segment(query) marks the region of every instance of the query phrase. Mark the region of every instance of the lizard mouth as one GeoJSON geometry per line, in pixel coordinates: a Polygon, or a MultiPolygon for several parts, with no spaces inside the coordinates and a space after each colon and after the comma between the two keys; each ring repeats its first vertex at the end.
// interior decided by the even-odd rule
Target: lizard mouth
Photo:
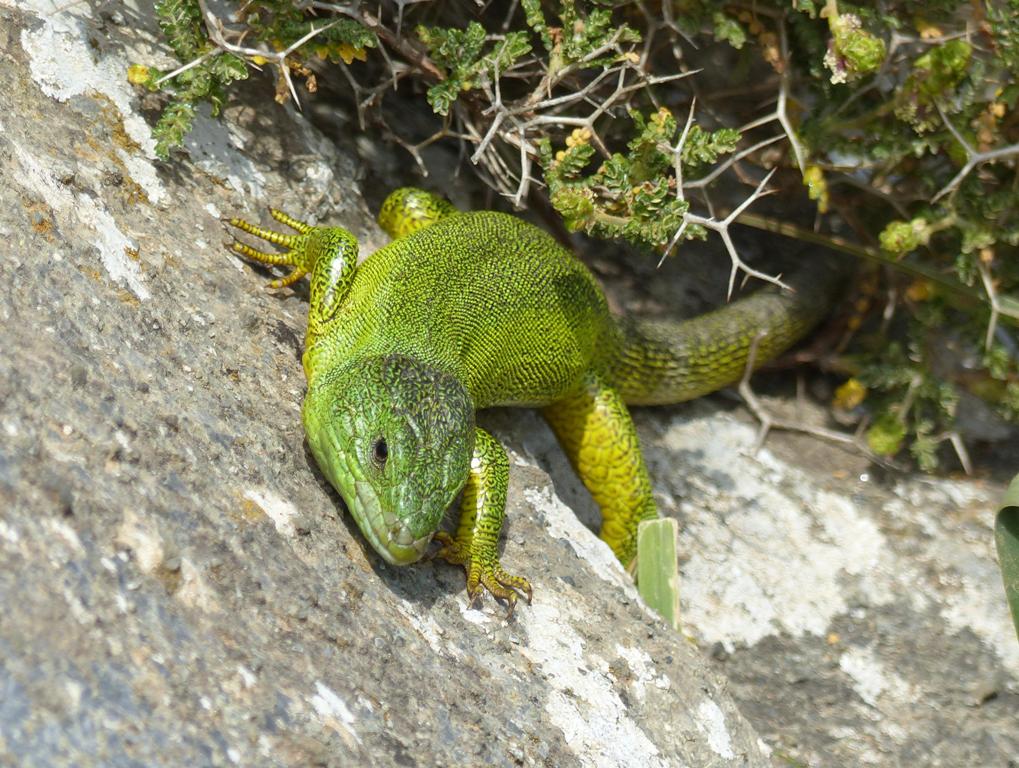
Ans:
{"type": "Polygon", "coordinates": [[[363,534],[376,552],[389,563],[395,565],[405,565],[413,563],[422,558],[432,538],[432,533],[416,538],[407,526],[398,519],[394,514],[383,509],[376,494],[366,481],[354,481],[354,497],[346,499],[352,514],[363,534]]]}

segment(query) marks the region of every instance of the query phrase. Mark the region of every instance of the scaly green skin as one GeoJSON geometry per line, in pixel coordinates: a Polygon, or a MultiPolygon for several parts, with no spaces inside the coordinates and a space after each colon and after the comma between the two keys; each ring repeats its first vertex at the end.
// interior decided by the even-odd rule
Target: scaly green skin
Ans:
{"type": "Polygon", "coordinates": [[[532,596],[528,580],[504,572],[496,555],[508,484],[508,460],[500,443],[475,425],[474,411],[495,405],[540,407],[578,473],[603,510],[602,537],[626,566],[635,559],[637,523],[657,516],[651,485],[626,404],[678,403],[732,383],[744,372],[750,347],[758,335],[758,365],[786,349],[823,317],[839,275],[823,268],[810,274],[794,294],[766,289],[715,312],[684,322],[613,319],[599,285],[586,268],[544,232],[514,217],[496,212],[459,213],[446,201],[419,190],[401,188],[384,202],[379,222],[395,239],[357,267],[357,242],[343,228],[311,227],[273,209],[273,217],[299,232],[287,236],[233,218],[230,224],[287,249],[285,253],[265,253],[235,241],[233,250],[267,264],[293,266],[292,273],[272,285],[288,285],[310,273],[311,294],[304,363],[309,385],[302,412],[308,441],[320,468],[339,492],[370,544],[389,563],[406,564],[420,559],[433,537],[442,545],[438,556],[465,567],[472,601],[485,589],[514,605],[518,592],[532,596]],[[461,516],[455,536],[438,531],[441,518],[462,489],[461,516]]]}

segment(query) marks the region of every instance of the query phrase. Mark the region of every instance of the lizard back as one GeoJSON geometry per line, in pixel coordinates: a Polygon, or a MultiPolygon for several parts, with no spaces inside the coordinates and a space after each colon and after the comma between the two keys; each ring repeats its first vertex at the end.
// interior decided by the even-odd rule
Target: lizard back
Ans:
{"type": "Polygon", "coordinates": [[[496,211],[455,214],[379,249],[358,267],[346,304],[337,316],[337,329],[314,343],[331,345],[344,361],[353,355],[406,354],[448,371],[464,382],[478,408],[500,405],[543,406],[555,401],[571,389],[587,370],[619,349],[621,336],[610,315],[601,288],[584,265],[543,231],[514,217],[496,211]]]}

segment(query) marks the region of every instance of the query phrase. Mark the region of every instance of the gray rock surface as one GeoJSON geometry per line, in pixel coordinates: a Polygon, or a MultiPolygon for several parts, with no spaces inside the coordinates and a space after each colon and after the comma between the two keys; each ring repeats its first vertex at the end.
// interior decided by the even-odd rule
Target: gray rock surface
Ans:
{"type": "Polygon", "coordinates": [[[0,0],[0,323],[0,766],[317,765],[1007,766],[1019,763],[1019,644],[1010,628],[991,547],[993,483],[876,476],[860,460],[810,439],[779,436],[753,457],[753,425],[719,399],[635,413],[663,511],[681,519],[683,635],[648,614],[606,548],[585,527],[597,514],[538,416],[507,410],[482,416],[511,451],[512,479],[504,564],[534,579],[537,596],[508,623],[493,601],[469,611],[460,570],[441,564],[388,568],[367,549],[305,450],[297,411],[304,385],[299,359],[306,307],[301,293],[265,291],[267,277],[223,252],[220,218],[238,212],[257,220],[268,203],[349,226],[368,251],[382,242],[353,182],[358,169],[299,117],[264,101],[230,108],[225,125],[202,119],[185,156],[167,166],[151,160],[152,141],[124,72],[129,60],[159,61],[145,7],[0,0]]]}
{"type": "MultiPolygon", "coordinates": [[[[755,456],[750,453],[757,429],[749,420],[719,413],[719,399],[668,409],[639,409],[635,416],[663,513],[680,519],[681,603],[684,629],[729,681],[734,698],[768,745],[776,766],[1019,766],[1019,647],[1007,613],[993,549],[993,504],[1001,495],[997,484],[926,478],[879,478],[860,460],[806,437],[773,439],[755,456]]],[[[524,443],[549,471],[563,500],[586,519],[595,510],[559,459],[552,438],[535,430],[524,443]]]]}
{"type": "Polygon", "coordinates": [[[225,125],[204,120],[188,145],[190,158],[162,167],[151,161],[152,141],[124,75],[128,60],[152,53],[121,41],[138,38],[86,4],[19,3],[0,6],[0,234],[6,246],[0,264],[0,603],[0,764],[31,766],[335,765],[766,766],[754,732],[699,651],[648,613],[611,555],[556,497],[546,473],[515,451],[505,565],[533,578],[537,598],[510,622],[491,600],[475,611],[466,608],[463,571],[441,563],[390,569],[369,553],[305,451],[298,409],[304,385],[299,356],[306,308],[301,295],[265,291],[266,278],[222,249],[221,212],[260,217],[268,201],[346,224],[370,247],[380,240],[352,182],[355,169],[300,118],[274,106],[233,108],[225,125]]]}

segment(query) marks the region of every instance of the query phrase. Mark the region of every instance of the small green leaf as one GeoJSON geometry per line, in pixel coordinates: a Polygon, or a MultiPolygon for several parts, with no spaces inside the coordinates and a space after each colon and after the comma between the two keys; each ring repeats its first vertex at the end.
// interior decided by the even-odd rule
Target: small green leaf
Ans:
{"type": "Polygon", "coordinates": [[[553,205],[563,218],[565,225],[570,232],[580,231],[591,225],[595,211],[594,205],[590,198],[590,194],[582,190],[563,188],[556,191],[550,198],[553,205]]]}
{"type": "Polygon", "coordinates": [[[938,442],[926,434],[917,434],[916,438],[910,446],[910,452],[916,461],[921,470],[928,472],[935,470],[939,465],[937,453],[938,442]]]}
{"type": "Polygon", "coordinates": [[[1002,500],[1002,504],[997,513],[995,524],[995,538],[1006,598],[1011,612],[1013,622],[1019,640],[1019,474],[1013,479],[1002,500]]]}
{"type": "Polygon", "coordinates": [[[556,160],[556,169],[561,178],[565,180],[577,178],[594,156],[596,150],[589,144],[578,144],[566,149],[556,160]]]}
{"type": "Polygon", "coordinates": [[[829,14],[829,25],[832,35],[824,63],[832,72],[830,79],[832,83],[844,83],[877,70],[885,59],[886,49],[884,41],[863,28],[861,19],[857,15],[849,13],[841,14],[829,14]]]}
{"type": "Polygon", "coordinates": [[[891,221],[879,235],[879,243],[884,250],[897,255],[904,255],[916,249],[922,244],[926,244],[929,238],[929,229],[928,222],[921,218],[916,218],[908,222],[902,221],[891,221]]]}
{"type": "Polygon", "coordinates": [[[710,132],[704,130],[697,125],[693,125],[688,133],[681,155],[683,162],[693,166],[714,163],[720,155],[732,153],[740,140],[741,134],[735,129],[725,128],[710,132]]]}
{"type": "Polygon", "coordinates": [[[494,43],[491,52],[482,60],[479,69],[490,70],[500,73],[504,72],[520,58],[531,51],[531,46],[526,32],[511,32],[505,35],[504,41],[494,43]]]}
{"type": "Polygon", "coordinates": [[[529,27],[541,37],[545,49],[550,52],[553,48],[553,42],[550,31],[542,11],[540,0],[522,0],[521,4],[525,15],[525,20],[529,27]]]}
{"type": "Polygon", "coordinates": [[[447,115],[452,104],[457,100],[461,87],[460,81],[453,79],[447,79],[429,88],[426,97],[434,112],[440,115],[447,115]]]}
{"type": "Polygon", "coordinates": [[[746,33],[742,26],[738,22],[719,11],[713,15],[714,34],[717,39],[727,41],[733,48],[738,50],[742,48],[746,41],[746,33]]]}
{"type": "Polygon", "coordinates": [[[184,137],[192,126],[197,110],[192,102],[173,102],[165,109],[153,129],[153,136],[156,140],[155,151],[157,156],[165,161],[169,156],[170,149],[181,145],[184,137]]]}
{"type": "Polygon", "coordinates": [[[209,71],[222,85],[226,85],[233,81],[248,79],[248,70],[245,62],[242,58],[228,53],[217,56],[210,61],[209,66],[209,71]]]}
{"type": "Polygon", "coordinates": [[[678,525],[675,519],[665,518],[641,522],[638,527],[637,542],[637,579],[638,591],[646,603],[663,617],[667,623],[675,629],[679,628],[679,580],[677,550],[678,525]]]}
{"type": "Polygon", "coordinates": [[[187,62],[201,54],[209,45],[203,31],[201,19],[201,10],[197,0],[158,0],[154,6],[158,22],[167,41],[181,62],[187,62]]]}

